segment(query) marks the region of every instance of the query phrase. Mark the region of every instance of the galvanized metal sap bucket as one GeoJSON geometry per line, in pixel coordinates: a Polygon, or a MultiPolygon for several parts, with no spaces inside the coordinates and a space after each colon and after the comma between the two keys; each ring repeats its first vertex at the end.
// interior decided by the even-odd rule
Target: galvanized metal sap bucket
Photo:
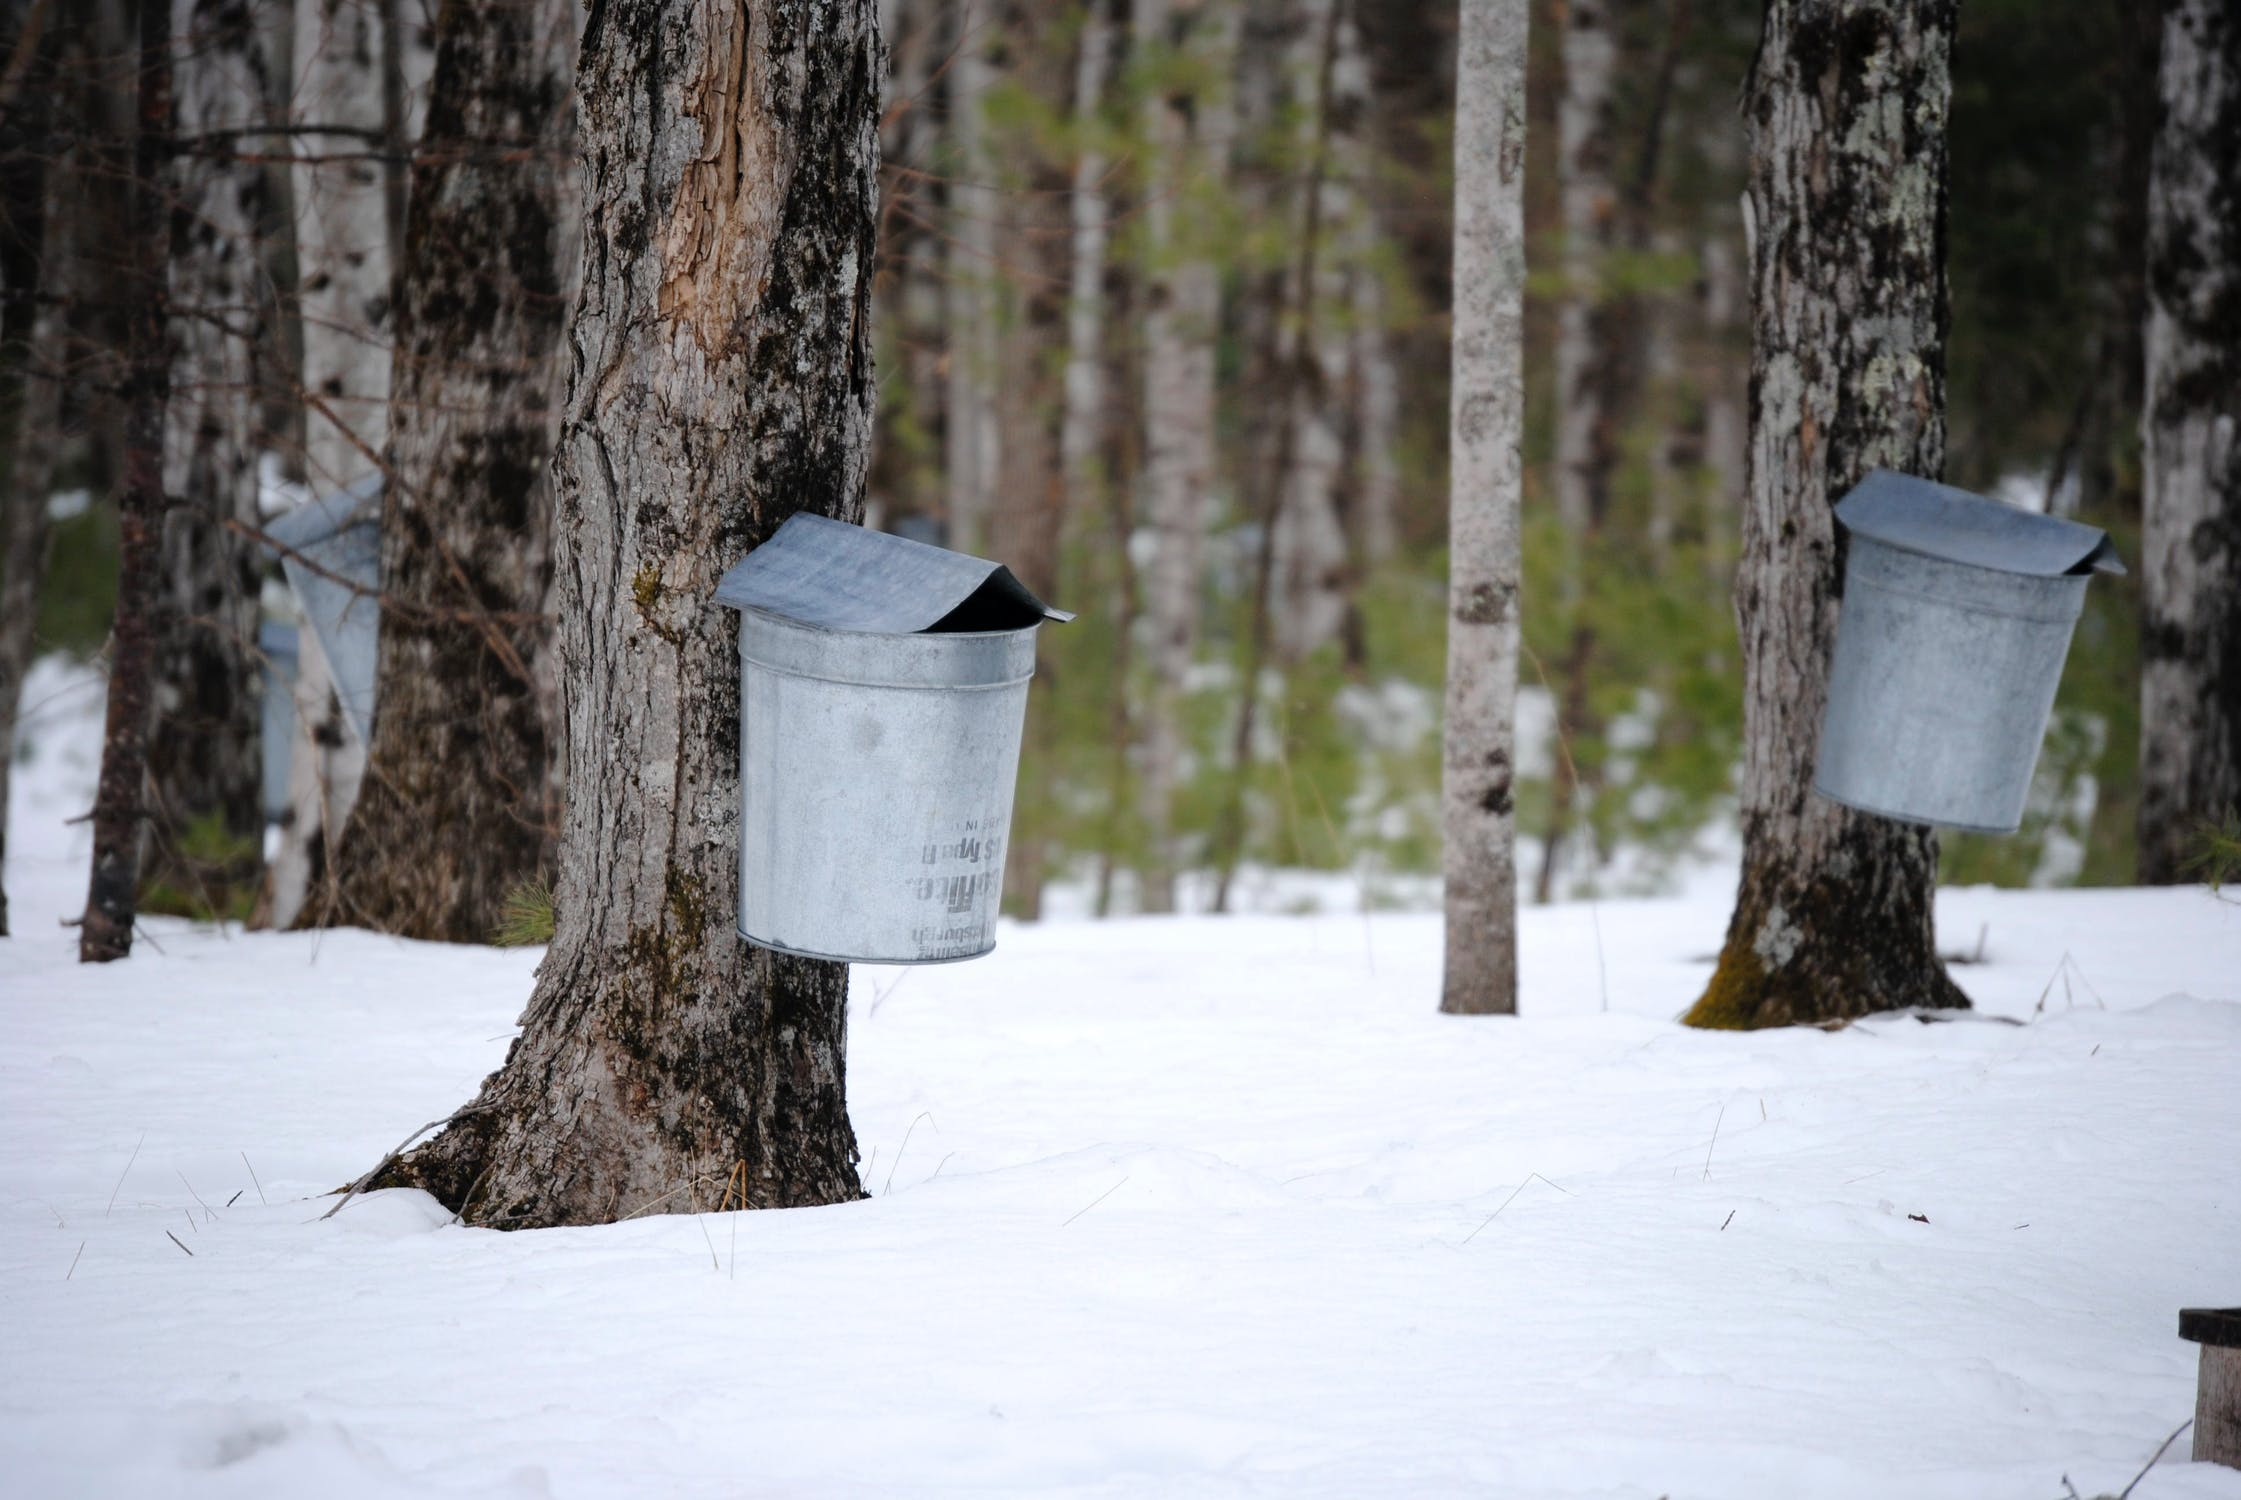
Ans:
{"type": "Polygon", "coordinates": [[[759,946],[815,958],[902,964],[949,962],[981,956],[992,949],[1037,626],[1073,618],[1040,602],[1001,565],[806,513],[792,518],[721,580],[715,600],[740,610],[742,816],[738,931],[759,946]]]}
{"type": "Polygon", "coordinates": [[[1848,563],[1814,786],[1821,795],[1853,808],[1901,820],[1995,833],[2018,828],[2072,635],[2092,573],[2124,571],[2105,533],[2078,523],[2028,512],[1929,481],[1878,469],[1835,508],[1849,535],[1848,563]]]}
{"type": "Polygon", "coordinates": [[[268,524],[265,532],[278,549],[284,575],[327,662],[345,722],[362,747],[369,745],[375,698],[379,640],[380,524],[383,476],[377,473],[307,502],[268,524]]]}

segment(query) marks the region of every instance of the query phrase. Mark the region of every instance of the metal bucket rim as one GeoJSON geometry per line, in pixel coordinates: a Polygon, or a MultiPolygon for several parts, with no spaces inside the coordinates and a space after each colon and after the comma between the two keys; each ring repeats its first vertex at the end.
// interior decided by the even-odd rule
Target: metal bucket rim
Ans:
{"type": "Polygon", "coordinates": [[[751,615],[780,626],[816,635],[871,640],[975,641],[1011,638],[1037,630],[1045,622],[1040,621],[1010,630],[986,631],[935,631],[887,632],[838,629],[814,624],[758,607],[721,604],[720,607],[736,609],[742,616],[751,615]]]}
{"type": "Polygon", "coordinates": [[[1813,786],[1814,793],[1826,800],[1848,809],[1892,820],[1921,826],[1992,835],[2012,835],[2020,829],[2020,821],[2011,825],[1959,822],[1925,815],[1919,812],[1903,812],[1881,807],[1831,791],[1816,776],[1813,786]]]}
{"type": "Polygon", "coordinates": [[[972,953],[933,958],[876,958],[859,955],[851,956],[817,952],[785,945],[754,936],[740,923],[734,928],[741,939],[757,947],[788,956],[814,960],[852,964],[866,963],[897,967],[915,967],[967,962],[986,956],[995,950],[997,943],[993,938],[987,947],[972,953]]]}

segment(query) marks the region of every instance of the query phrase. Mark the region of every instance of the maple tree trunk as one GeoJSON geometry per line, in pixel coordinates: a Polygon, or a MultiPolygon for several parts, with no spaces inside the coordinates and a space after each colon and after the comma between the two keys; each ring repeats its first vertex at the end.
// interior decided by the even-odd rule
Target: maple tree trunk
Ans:
{"type": "Polygon", "coordinates": [[[571,95],[577,9],[572,0],[493,5],[447,0],[438,17],[438,56],[421,148],[414,168],[399,286],[389,485],[383,504],[383,591],[377,710],[365,776],[327,885],[305,910],[309,923],[361,925],[418,939],[487,941],[511,891],[549,870],[559,802],[546,682],[555,674],[549,595],[552,497],[549,473],[562,391],[563,336],[579,252],[573,184],[571,95]]]}
{"type": "Polygon", "coordinates": [[[1751,157],[1746,205],[1753,325],[1749,476],[1736,590],[1745,668],[1745,761],[1741,794],[1744,852],[1738,899],[1711,984],[1685,1018],[1691,1025],[1741,1028],[1831,1021],[1899,1007],[1967,1005],[1937,955],[1932,925],[1938,842],[1931,830],[1852,811],[1810,790],[1838,611],[1844,553],[1832,507],[1873,467],[1938,479],[1944,459],[1946,127],[1955,0],[1892,0],[1841,6],[1810,0],[1771,0],[1745,105],[1751,157]]]}
{"type": "Polygon", "coordinates": [[[2201,878],[2192,865],[2204,825],[2241,810],[2241,96],[2241,19],[2224,0],[2180,0],[2165,12],[2161,68],[2162,124],[2155,145],[2149,204],[2147,375],[2144,436],[2141,802],[2138,815],[2139,879],[2150,884],[2201,878]]]}
{"type": "Polygon", "coordinates": [[[508,1059],[438,1137],[388,1168],[383,1185],[423,1185],[473,1223],[509,1229],[607,1221],[644,1211],[827,1204],[861,1196],[843,1086],[847,968],[752,948],[737,936],[739,669],[733,620],[709,604],[719,575],[798,510],[854,521],[861,516],[874,389],[868,328],[877,203],[881,52],[872,0],[832,0],[808,26],[781,0],[599,0],[588,19],[578,64],[585,255],[569,343],[573,364],[558,450],[555,540],[568,766],[554,937],[508,1059]]]}

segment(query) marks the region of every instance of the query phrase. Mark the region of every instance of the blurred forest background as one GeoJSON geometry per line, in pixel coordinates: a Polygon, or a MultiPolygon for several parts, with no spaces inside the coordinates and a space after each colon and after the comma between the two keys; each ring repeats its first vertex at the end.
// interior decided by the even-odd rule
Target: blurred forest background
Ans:
{"type": "MultiPolygon", "coordinates": [[[[1020,916],[1060,901],[1101,912],[1227,907],[1255,869],[1344,871],[1377,903],[1426,903],[1438,869],[1455,14],[1444,0],[1177,0],[1129,5],[893,0],[881,6],[891,65],[874,329],[880,381],[871,524],[999,559],[1080,620],[1044,636],[1006,896],[1020,916]]],[[[1536,899],[1651,891],[1730,846],[1742,692],[1732,604],[1748,361],[1739,93],[1758,33],[1758,7],[1743,0],[1536,0],[1529,91],[1526,605],[1519,806],[1521,888],[1536,899]]],[[[2155,93],[2153,9],[2111,0],[1968,0],[1953,57],[1949,482],[2093,522],[2138,556],[2143,226],[2155,93]]],[[[1944,840],[1948,882],[2127,883],[2134,877],[2139,596],[2127,577],[2090,591],[2022,834],[1944,840]]],[[[109,633],[117,574],[118,411],[108,386],[70,382],[55,417],[35,647],[95,656],[109,633]]],[[[6,423],[22,421],[33,327],[41,194],[106,191],[98,160],[26,170],[23,142],[53,140],[57,116],[115,108],[114,60],[87,43],[6,99],[6,423]]],[[[241,156],[264,173],[248,246],[274,331],[258,368],[261,490],[298,498],[330,482],[306,456],[303,293],[318,277],[297,255],[301,146],[241,156]]],[[[291,109],[291,6],[262,6],[260,79],[276,119],[291,109]]],[[[367,88],[426,88],[401,45],[367,88]]],[[[238,835],[215,827],[173,833],[207,865],[238,835]]],[[[402,36],[433,34],[420,0],[388,0],[402,36]]],[[[13,0],[9,57],[40,14],[56,6],[13,0]]],[[[392,97],[390,150],[359,155],[393,171],[402,111],[392,97]]],[[[169,892],[169,910],[207,903],[207,882],[169,892]]],[[[109,314],[86,298],[69,315],[90,326],[109,314]]]]}

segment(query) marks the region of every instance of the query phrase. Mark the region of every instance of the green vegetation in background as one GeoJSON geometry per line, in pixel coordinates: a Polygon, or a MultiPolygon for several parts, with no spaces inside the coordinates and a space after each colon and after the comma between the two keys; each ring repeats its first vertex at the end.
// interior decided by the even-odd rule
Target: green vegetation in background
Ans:
{"type": "Polygon", "coordinates": [[[102,651],[111,629],[117,581],[118,535],[116,510],[106,497],[98,497],[78,513],[52,522],[48,560],[40,595],[36,639],[40,649],[62,651],[82,660],[90,660],[102,651]]]}

